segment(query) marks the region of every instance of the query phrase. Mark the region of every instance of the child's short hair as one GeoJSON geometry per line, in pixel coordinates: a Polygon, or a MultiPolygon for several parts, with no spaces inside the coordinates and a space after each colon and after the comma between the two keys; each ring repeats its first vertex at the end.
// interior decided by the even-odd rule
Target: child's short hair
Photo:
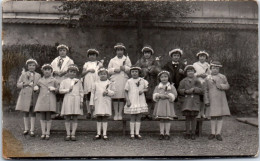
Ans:
{"type": "Polygon", "coordinates": [[[197,53],[196,56],[198,59],[200,55],[205,55],[208,60],[209,54],[205,51],[201,51],[197,53]]]}
{"type": "Polygon", "coordinates": [[[99,54],[99,51],[95,49],[88,49],[87,53],[87,57],[89,57],[89,55],[96,55],[98,58],[99,54]]]}
{"type": "Polygon", "coordinates": [[[170,73],[169,72],[164,70],[165,71],[162,71],[159,73],[157,77],[158,77],[159,82],[161,82],[160,78],[162,74],[167,74],[168,78],[168,81],[171,81],[169,80],[170,78],[170,73]]]}
{"type": "Polygon", "coordinates": [[[182,50],[178,48],[179,49],[174,49],[169,52],[169,56],[172,57],[173,54],[179,54],[181,58],[182,54],[183,56],[183,51],[182,50]]]}
{"type": "Polygon", "coordinates": [[[28,71],[28,64],[30,64],[34,63],[36,66],[37,68],[38,64],[37,61],[34,59],[31,58],[27,60],[25,64],[24,69],[26,71],[28,71]]]}
{"type": "Polygon", "coordinates": [[[132,70],[137,70],[139,74],[139,77],[141,75],[141,71],[142,71],[140,67],[136,66],[132,66],[130,69],[130,74],[132,70]]]}
{"type": "Polygon", "coordinates": [[[71,63],[68,67],[67,72],[72,71],[80,72],[79,71],[79,70],[77,66],[78,65],[72,64],[71,63]]]}
{"type": "Polygon", "coordinates": [[[52,72],[53,70],[53,66],[52,68],[51,64],[44,64],[41,69],[42,71],[46,69],[51,69],[52,72]]]}
{"type": "Polygon", "coordinates": [[[194,65],[187,65],[184,69],[184,73],[187,77],[187,71],[189,70],[193,70],[195,74],[196,72],[196,71],[194,67],[192,66],[194,65]]]}

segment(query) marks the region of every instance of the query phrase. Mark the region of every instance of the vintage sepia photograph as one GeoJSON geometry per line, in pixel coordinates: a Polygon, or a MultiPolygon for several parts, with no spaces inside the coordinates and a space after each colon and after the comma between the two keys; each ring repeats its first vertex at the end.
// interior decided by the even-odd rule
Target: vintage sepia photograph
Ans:
{"type": "Polygon", "coordinates": [[[15,1],[2,1],[2,137],[3,159],[175,159],[233,158],[238,157],[250,158],[258,157],[259,141],[258,112],[258,3],[254,1],[214,1],[152,0],[133,0],[123,1],[117,0],[55,1],[15,1]]]}

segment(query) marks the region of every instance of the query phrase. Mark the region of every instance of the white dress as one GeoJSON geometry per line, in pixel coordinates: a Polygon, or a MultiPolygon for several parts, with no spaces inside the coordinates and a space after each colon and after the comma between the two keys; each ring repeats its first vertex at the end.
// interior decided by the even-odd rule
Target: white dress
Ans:
{"type": "MultiPolygon", "coordinates": [[[[53,72],[66,72],[68,68],[69,65],[74,64],[73,60],[71,59],[67,56],[64,58],[63,57],[63,62],[61,68],[58,66],[59,62],[59,60],[62,58],[59,56],[57,57],[53,60],[51,64],[53,68],[53,72]]],[[[61,77],[57,76],[54,77],[58,80],[59,83],[66,78],[65,75],[61,77]]]]}
{"type": "Polygon", "coordinates": [[[94,105],[95,108],[94,113],[94,117],[99,116],[110,116],[112,115],[111,102],[111,97],[115,94],[114,89],[114,85],[108,80],[104,81],[99,81],[94,84],[93,87],[91,94],[90,105],[94,105]],[[104,91],[105,91],[108,90],[108,96],[103,96],[104,91]]]}
{"type": "Polygon", "coordinates": [[[97,75],[98,69],[102,66],[103,66],[101,62],[95,61],[93,62],[89,61],[85,63],[83,67],[83,71],[84,69],[87,70],[93,69],[96,71],[93,73],[90,72],[85,75],[84,80],[84,85],[83,83],[84,90],[84,94],[88,94],[92,89],[95,83],[95,82],[99,80],[98,73],[97,75]]]}
{"type": "MultiPolygon", "coordinates": [[[[193,65],[193,67],[194,67],[196,71],[195,76],[202,74],[204,74],[204,73],[208,75],[210,74],[210,66],[207,62],[201,63],[199,60],[197,63],[196,61],[193,65]]],[[[205,78],[203,79],[202,77],[198,77],[199,81],[203,84],[205,82],[205,78]]]]}
{"type": "Polygon", "coordinates": [[[129,72],[131,66],[131,62],[129,58],[125,56],[123,56],[120,60],[117,56],[113,58],[112,58],[109,63],[108,67],[108,71],[111,76],[111,78],[110,80],[114,82],[116,87],[115,95],[111,98],[125,98],[124,92],[125,84],[129,77],[128,76],[124,71],[122,71],[119,73],[115,73],[114,70],[116,69],[120,69],[120,66],[124,66],[122,65],[124,64],[125,70],[127,72],[129,72]],[[124,63],[125,62],[125,65],[124,63]]]}
{"type": "Polygon", "coordinates": [[[128,108],[127,103],[124,108],[124,113],[127,114],[136,114],[148,112],[148,106],[146,102],[145,95],[144,93],[140,95],[139,96],[139,91],[148,88],[148,83],[145,79],[141,78],[137,78],[137,79],[130,78],[126,83],[125,88],[126,91],[128,91],[129,101],[130,99],[131,104],[130,108],[129,106],[128,108]]]}
{"type": "Polygon", "coordinates": [[[83,102],[83,90],[82,83],[79,79],[73,78],[75,79],[67,78],[63,80],[60,85],[59,91],[61,94],[65,94],[62,106],[61,115],[83,115],[83,109],[80,108],[80,103],[83,102]],[[74,87],[70,93],[69,90],[72,85],[74,87]]]}

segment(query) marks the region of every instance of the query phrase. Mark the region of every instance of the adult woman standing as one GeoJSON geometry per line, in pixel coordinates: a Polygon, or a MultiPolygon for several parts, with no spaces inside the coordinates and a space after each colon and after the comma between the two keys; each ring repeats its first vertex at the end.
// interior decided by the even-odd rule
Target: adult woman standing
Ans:
{"type": "Polygon", "coordinates": [[[149,85],[148,86],[148,90],[145,95],[148,106],[149,111],[147,116],[145,116],[149,119],[151,119],[153,108],[153,101],[152,97],[154,89],[157,84],[157,76],[158,74],[161,70],[161,65],[159,61],[159,59],[155,59],[154,55],[154,51],[151,46],[147,45],[145,45],[142,49],[141,51],[143,55],[141,59],[140,59],[136,62],[135,66],[139,66],[142,70],[142,74],[141,76],[148,81],[149,85]]]}

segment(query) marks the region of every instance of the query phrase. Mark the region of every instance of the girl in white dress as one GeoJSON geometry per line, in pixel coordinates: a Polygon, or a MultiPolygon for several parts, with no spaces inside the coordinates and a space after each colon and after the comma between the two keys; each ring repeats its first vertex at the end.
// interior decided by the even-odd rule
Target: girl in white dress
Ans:
{"type": "Polygon", "coordinates": [[[148,105],[147,105],[144,92],[148,92],[148,82],[139,76],[141,71],[141,67],[133,67],[130,69],[130,73],[132,77],[126,82],[125,89],[125,95],[127,104],[125,105],[124,109],[124,113],[126,114],[130,114],[130,133],[131,137],[129,138],[134,139],[135,137],[138,139],[142,139],[141,135],[139,133],[140,128],[141,124],[141,117],[143,113],[148,112],[148,105]]]}
{"type": "MultiPolygon", "coordinates": [[[[53,68],[53,75],[56,80],[57,78],[58,83],[60,84],[62,80],[63,80],[66,78],[67,70],[69,65],[74,64],[74,62],[71,58],[67,56],[69,53],[69,47],[63,44],[61,44],[57,46],[57,50],[59,54],[59,56],[54,59],[51,63],[51,65],[53,68]]],[[[61,108],[64,97],[64,95],[59,93],[55,96],[57,97],[57,106],[56,111],[57,113],[56,118],[60,118],[61,108]]]]}
{"type": "Polygon", "coordinates": [[[116,88],[116,92],[114,96],[112,97],[113,99],[113,107],[115,112],[114,119],[115,120],[122,120],[122,111],[125,103],[125,99],[124,90],[125,84],[129,77],[128,76],[129,71],[131,66],[131,62],[128,56],[124,56],[124,55],[126,48],[123,43],[117,43],[114,47],[117,56],[116,56],[110,60],[108,67],[108,71],[111,76],[111,82],[112,80],[115,84],[116,88]]]}
{"type": "Polygon", "coordinates": [[[65,116],[65,126],[67,134],[65,138],[66,141],[73,140],[71,141],[76,141],[75,133],[78,125],[77,120],[78,115],[83,115],[83,91],[82,82],[78,79],[76,77],[78,71],[79,71],[77,66],[73,64],[68,67],[68,78],[67,78],[61,82],[59,90],[60,93],[65,94],[61,112],[61,116],[65,116]],[[70,134],[70,119],[73,119],[72,126],[72,131],[70,134]]]}
{"type": "MultiPolygon", "coordinates": [[[[201,51],[197,53],[196,56],[197,57],[199,61],[194,63],[193,66],[194,67],[196,71],[195,75],[201,83],[203,87],[204,86],[205,80],[208,75],[210,75],[210,65],[205,61],[208,59],[209,55],[206,51],[201,51]]],[[[205,118],[205,107],[203,99],[203,97],[201,94],[200,101],[201,103],[200,108],[200,112],[197,118],[205,118]]]]}
{"type": "Polygon", "coordinates": [[[92,89],[90,103],[91,108],[94,108],[94,117],[98,118],[97,119],[97,134],[94,138],[94,140],[101,139],[101,124],[103,127],[103,138],[104,140],[108,140],[107,133],[107,126],[108,124],[106,119],[112,115],[111,102],[111,97],[115,94],[114,89],[113,83],[108,80],[108,72],[105,68],[101,68],[98,72],[98,76],[100,77],[100,80],[95,83],[92,89]]]}
{"type": "Polygon", "coordinates": [[[97,57],[99,56],[99,51],[98,51],[95,49],[89,49],[87,52],[87,56],[89,60],[84,64],[82,73],[82,77],[84,77],[83,85],[84,89],[84,102],[86,103],[87,111],[87,118],[91,118],[92,113],[91,110],[89,103],[91,94],[91,91],[96,81],[100,80],[99,79],[97,72],[99,68],[103,67],[103,65],[102,61],[97,61],[97,57]]]}

